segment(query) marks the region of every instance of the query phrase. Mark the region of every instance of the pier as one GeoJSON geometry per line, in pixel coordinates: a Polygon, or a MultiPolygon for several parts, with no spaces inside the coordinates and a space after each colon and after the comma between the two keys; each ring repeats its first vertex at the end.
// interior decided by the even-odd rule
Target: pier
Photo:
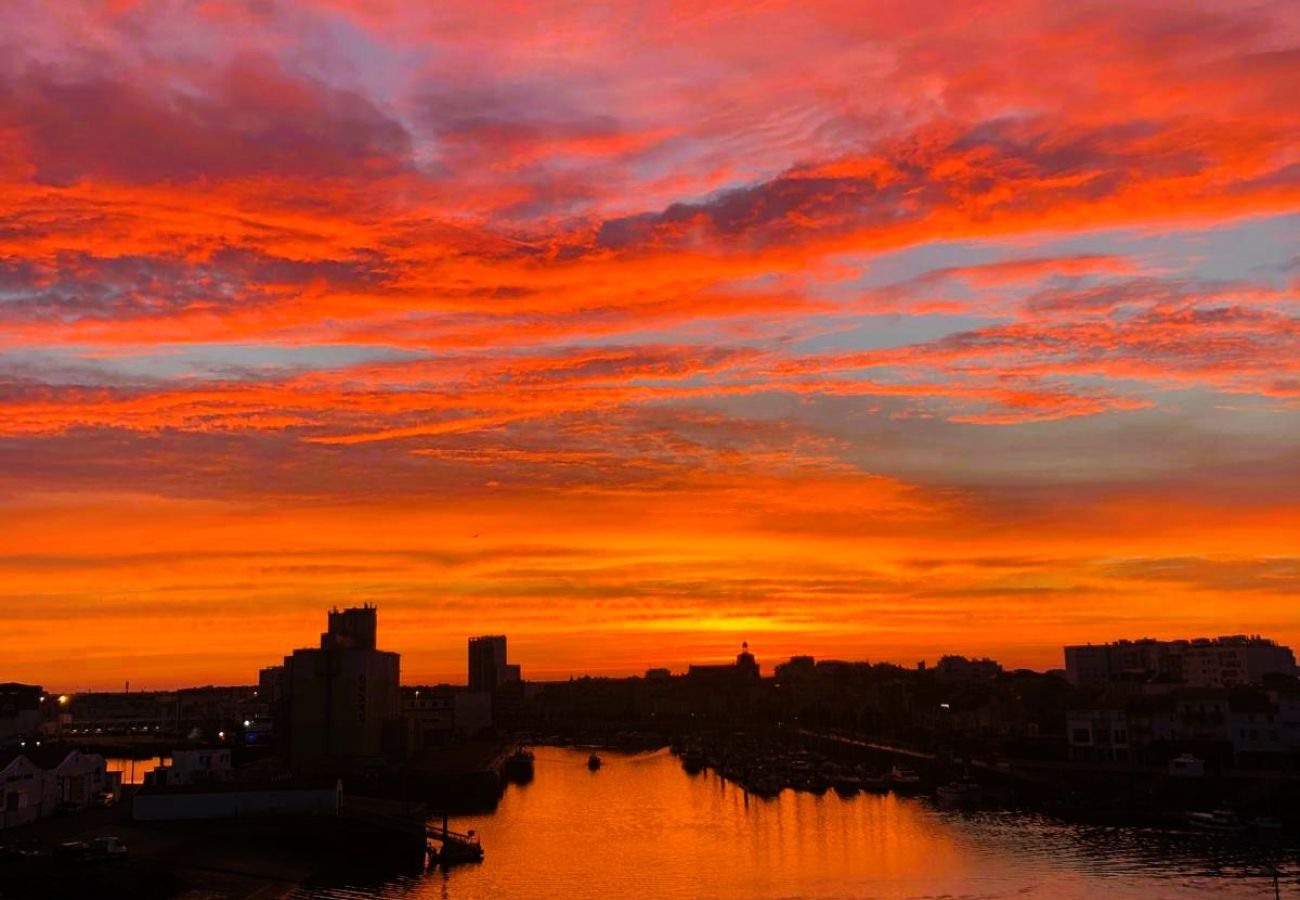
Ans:
{"type": "Polygon", "coordinates": [[[463,832],[454,831],[449,828],[448,816],[444,812],[440,827],[426,824],[427,853],[429,865],[450,865],[467,862],[481,862],[485,855],[475,831],[463,832]]]}

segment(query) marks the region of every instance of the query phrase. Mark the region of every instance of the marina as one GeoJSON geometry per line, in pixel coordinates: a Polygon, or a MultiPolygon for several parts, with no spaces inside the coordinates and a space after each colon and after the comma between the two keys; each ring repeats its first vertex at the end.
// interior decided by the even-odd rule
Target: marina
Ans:
{"type": "Polygon", "coordinates": [[[949,805],[926,796],[904,796],[893,790],[816,793],[783,788],[770,797],[758,797],[709,768],[691,774],[668,749],[646,753],[600,752],[604,762],[597,778],[586,767],[590,750],[534,747],[536,778],[524,785],[510,785],[494,813],[453,818],[454,829],[481,838],[487,854],[482,863],[391,876],[375,875],[306,884],[290,894],[291,900],[392,900],[570,897],[575,898],[747,896],[757,898],[916,897],[1047,898],[1071,900],[1102,896],[1127,900],[1186,900],[1215,897],[1274,897],[1273,872],[1277,871],[1281,897],[1300,895],[1300,849],[1295,834],[1287,831],[1222,833],[1184,826],[1164,829],[1102,827],[1069,823],[1038,814],[983,805],[949,805]],[[575,852],[575,834],[593,837],[596,852],[575,852]]]}

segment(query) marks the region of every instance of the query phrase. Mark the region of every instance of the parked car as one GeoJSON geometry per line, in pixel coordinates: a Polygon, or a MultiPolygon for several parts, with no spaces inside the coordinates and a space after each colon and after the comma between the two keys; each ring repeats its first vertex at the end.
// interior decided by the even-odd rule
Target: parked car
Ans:
{"type": "Polygon", "coordinates": [[[114,792],[108,791],[106,792],[100,792],[93,795],[90,802],[91,806],[104,808],[112,806],[117,801],[114,792]]]}
{"type": "Polygon", "coordinates": [[[87,863],[127,859],[129,852],[127,846],[116,836],[95,837],[90,841],[71,841],[58,845],[54,851],[54,861],[66,863],[87,863]]]}
{"type": "Polygon", "coordinates": [[[53,849],[53,859],[57,862],[80,862],[86,858],[90,848],[89,844],[83,841],[69,841],[60,844],[53,849]]]}
{"type": "Polygon", "coordinates": [[[90,843],[87,858],[94,861],[126,859],[129,854],[127,846],[116,836],[95,837],[90,843]]]}
{"type": "Polygon", "coordinates": [[[0,860],[7,861],[21,861],[39,858],[40,853],[37,849],[30,847],[26,847],[8,845],[4,846],[0,846],[0,860]]]}

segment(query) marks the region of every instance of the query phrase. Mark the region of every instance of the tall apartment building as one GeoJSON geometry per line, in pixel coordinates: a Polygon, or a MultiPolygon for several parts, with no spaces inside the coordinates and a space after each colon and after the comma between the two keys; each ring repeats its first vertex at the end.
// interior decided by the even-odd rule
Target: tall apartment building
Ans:
{"type": "Polygon", "coordinates": [[[507,663],[507,638],[503,635],[488,635],[470,638],[468,642],[468,681],[470,690],[491,692],[503,685],[521,681],[520,666],[507,663]]]}
{"type": "Polygon", "coordinates": [[[1233,635],[1214,638],[1200,638],[1189,640],[1161,641],[1152,639],[1122,640],[1106,644],[1068,646],[1064,648],[1067,679],[1077,685],[1097,685],[1126,680],[1144,681],[1158,679],[1201,687],[1228,687],[1259,683],[1265,676],[1273,674],[1294,675],[1296,670],[1295,656],[1290,648],[1259,636],[1233,635]]]}

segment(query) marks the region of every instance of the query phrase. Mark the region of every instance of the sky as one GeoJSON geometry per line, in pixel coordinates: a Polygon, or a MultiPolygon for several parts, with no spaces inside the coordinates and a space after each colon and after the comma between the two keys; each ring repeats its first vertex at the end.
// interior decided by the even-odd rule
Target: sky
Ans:
{"type": "Polygon", "coordinates": [[[294,647],[314,645],[330,606],[377,603],[381,646],[401,652],[404,681],[464,680],[466,636],[503,631],[527,678],[623,673],[726,659],[746,640],[766,667],[794,653],[909,664],[950,652],[992,656],[1008,666],[1059,667],[1063,643],[1258,632],[1300,646],[1300,7],[1293,2],[801,1],[611,3],[353,0],[6,0],[0,18],[0,676],[65,689],[247,682],[294,647]]]}

